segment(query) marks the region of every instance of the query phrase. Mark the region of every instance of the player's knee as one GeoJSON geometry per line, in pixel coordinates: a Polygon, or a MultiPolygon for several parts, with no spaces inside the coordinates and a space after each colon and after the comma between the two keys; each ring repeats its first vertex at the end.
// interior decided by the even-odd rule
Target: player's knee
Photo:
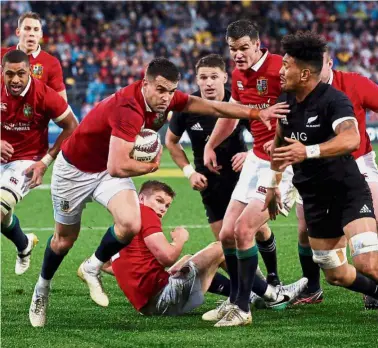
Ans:
{"type": "Polygon", "coordinates": [[[134,236],[138,234],[140,231],[141,227],[141,223],[140,219],[130,219],[130,217],[126,216],[121,218],[120,217],[116,223],[117,228],[120,233],[120,238],[132,235],[134,236]]]}
{"type": "Polygon", "coordinates": [[[232,228],[222,227],[222,228],[219,235],[219,240],[222,244],[223,245],[234,245],[235,243],[234,231],[232,228]]]}
{"type": "Polygon", "coordinates": [[[21,196],[17,193],[10,189],[10,188],[2,186],[0,190],[1,200],[1,222],[3,222],[4,218],[10,214],[16,205],[21,199],[21,196]]]}
{"type": "Polygon", "coordinates": [[[260,227],[256,234],[256,240],[261,241],[265,241],[269,239],[272,233],[268,225],[266,223],[260,227]]]}
{"type": "Polygon", "coordinates": [[[375,280],[378,280],[378,262],[377,253],[371,253],[371,255],[367,254],[366,253],[366,257],[361,257],[359,261],[354,260],[354,265],[359,272],[375,280]]]}
{"type": "Polygon", "coordinates": [[[338,267],[341,271],[342,266],[347,262],[346,252],[346,248],[338,248],[340,249],[326,250],[313,250],[313,261],[319,265],[324,271],[327,282],[333,285],[339,286],[343,286],[346,280],[344,272],[338,272],[338,267]]]}
{"type": "Polygon", "coordinates": [[[344,272],[340,271],[341,272],[336,271],[330,272],[325,271],[325,278],[328,284],[335,286],[339,286],[343,287],[349,285],[348,279],[347,278],[344,272]]]}
{"type": "Polygon", "coordinates": [[[256,232],[254,229],[249,226],[248,222],[243,219],[239,219],[236,221],[234,233],[235,235],[235,239],[238,241],[244,241],[253,240],[256,232]]]}
{"type": "Polygon", "coordinates": [[[54,234],[54,235],[51,241],[51,245],[54,251],[59,254],[64,254],[70,250],[73,246],[74,244],[77,239],[77,235],[72,235],[66,236],[68,235],[62,236],[63,235],[54,234]]]}
{"type": "Polygon", "coordinates": [[[298,241],[301,246],[306,247],[310,245],[309,242],[309,238],[308,234],[307,229],[302,229],[301,231],[298,227],[298,241]]]}

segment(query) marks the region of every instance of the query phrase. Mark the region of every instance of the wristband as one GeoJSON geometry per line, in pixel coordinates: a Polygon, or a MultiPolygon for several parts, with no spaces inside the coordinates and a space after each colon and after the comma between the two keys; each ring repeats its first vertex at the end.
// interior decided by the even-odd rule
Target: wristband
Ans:
{"type": "Polygon", "coordinates": [[[46,165],[46,167],[49,167],[50,165],[54,160],[54,159],[48,152],[40,161],[46,165]]]}
{"type": "Polygon", "coordinates": [[[183,169],[182,169],[185,176],[186,177],[189,179],[194,172],[195,174],[195,170],[191,164],[186,165],[183,169]]]}
{"type": "Polygon", "coordinates": [[[266,188],[276,188],[278,187],[281,180],[281,178],[282,172],[274,171],[275,170],[270,170],[267,176],[266,183],[266,188]]]}
{"type": "Polygon", "coordinates": [[[306,154],[307,158],[319,158],[320,156],[320,146],[317,144],[315,145],[306,146],[306,154]]]}

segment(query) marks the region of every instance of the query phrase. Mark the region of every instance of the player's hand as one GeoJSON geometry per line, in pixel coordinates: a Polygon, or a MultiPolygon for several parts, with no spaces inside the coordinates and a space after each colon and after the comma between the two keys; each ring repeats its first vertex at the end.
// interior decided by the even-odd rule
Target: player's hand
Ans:
{"type": "Polygon", "coordinates": [[[270,120],[276,118],[282,118],[286,117],[286,114],[290,113],[289,106],[286,102],[281,102],[276,104],[265,109],[260,110],[259,114],[259,118],[262,123],[265,124],[268,129],[271,130],[272,126],[271,125],[270,120]]]}
{"type": "Polygon", "coordinates": [[[197,172],[194,172],[190,177],[189,179],[191,186],[193,190],[202,191],[206,189],[208,184],[207,178],[204,175],[197,172]]]}
{"type": "Polygon", "coordinates": [[[155,172],[159,169],[160,165],[160,163],[163,151],[163,146],[162,144],[158,153],[155,158],[150,162],[156,165],[151,169],[150,173],[155,172]]]}
{"type": "Polygon", "coordinates": [[[243,165],[247,156],[248,152],[241,152],[234,155],[231,160],[232,164],[232,167],[233,171],[238,172],[242,171],[243,165]]]}
{"type": "Polygon", "coordinates": [[[283,205],[282,206],[281,195],[279,188],[267,188],[267,192],[265,200],[265,203],[263,208],[262,211],[264,211],[268,208],[269,215],[271,220],[276,220],[276,218],[279,213],[279,209],[282,209],[283,205]]]}
{"type": "Polygon", "coordinates": [[[264,152],[268,154],[270,157],[271,155],[271,151],[272,145],[274,140],[271,140],[267,142],[263,145],[263,148],[264,152]]]}
{"type": "Polygon", "coordinates": [[[1,140],[1,163],[7,163],[11,158],[14,152],[14,150],[11,144],[4,140],[1,140]]]}
{"type": "Polygon", "coordinates": [[[210,171],[210,172],[220,175],[219,169],[220,171],[222,168],[222,166],[218,165],[217,162],[217,158],[216,154],[214,150],[206,146],[205,145],[204,152],[204,164],[210,171]]]}
{"type": "Polygon", "coordinates": [[[37,161],[39,162],[34,163],[23,172],[23,175],[25,175],[32,178],[29,184],[29,188],[31,189],[36,187],[42,184],[42,179],[47,169],[47,166],[41,161],[37,161]]]}
{"type": "Polygon", "coordinates": [[[304,161],[307,157],[306,152],[306,147],[300,142],[298,140],[285,137],[284,139],[289,145],[282,147],[276,148],[273,154],[272,159],[275,161],[280,161],[284,163],[278,168],[281,170],[285,169],[287,166],[304,161]]]}
{"type": "Polygon", "coordinates": [[[184,228],[180,226],[176,228],[170,232],[172,240],[173,241],[179,241],[183,243],[187,242],[189,238],[189,232],[184,228]]]}

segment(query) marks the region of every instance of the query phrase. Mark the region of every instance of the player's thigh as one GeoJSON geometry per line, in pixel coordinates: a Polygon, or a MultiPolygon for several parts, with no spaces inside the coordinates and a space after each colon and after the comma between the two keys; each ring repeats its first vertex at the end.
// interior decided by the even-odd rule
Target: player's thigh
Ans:
{"type": "Polygon", "coordinates": [[[376,182],[368,182],[369,187],[372,195],[374,211],[376,219],[377,222],[378,220],[378,181],[376,182]]]}
{"type": "Polygon", "coordinates": [[[107,208],[112,215],[115,223],[115,231],[118,237],[127,237],[131,235],[136,235],[141,230],[141,218],[139,200],[133,183],[130,178],[114,178],[108,175],[101,183],[93,194],[95,200],[107,208]]]}
{"type": "Polygon", "coordinates": [[[223,220],[222,227],[219,237],[222,242],[223,243],[227,241],[234,241],[234,231],[236,222],[239,217],[245,208],[246,204],[236,200],[231,200],[227,208],[225,216],[223,220]]]}

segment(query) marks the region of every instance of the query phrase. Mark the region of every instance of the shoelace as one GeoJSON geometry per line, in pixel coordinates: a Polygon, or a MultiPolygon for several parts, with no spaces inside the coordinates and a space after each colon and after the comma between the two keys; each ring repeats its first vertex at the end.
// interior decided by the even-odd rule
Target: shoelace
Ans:
{"type": "Polygon", "coordinates": [[[244,320],[239,311],[237,308],[233,308],[225,315],[224,319],[227,321],[231,321],[235,318],[240,319],[238,320],[242,321],[244,320]]]}
{"type": "Polygon", "coordinates": [[[34,311],[37,315],[40,314],[40,313],[45,305],[45,301],[44,296],[38,295],[35,301],[35,309],[34,311]]]}

